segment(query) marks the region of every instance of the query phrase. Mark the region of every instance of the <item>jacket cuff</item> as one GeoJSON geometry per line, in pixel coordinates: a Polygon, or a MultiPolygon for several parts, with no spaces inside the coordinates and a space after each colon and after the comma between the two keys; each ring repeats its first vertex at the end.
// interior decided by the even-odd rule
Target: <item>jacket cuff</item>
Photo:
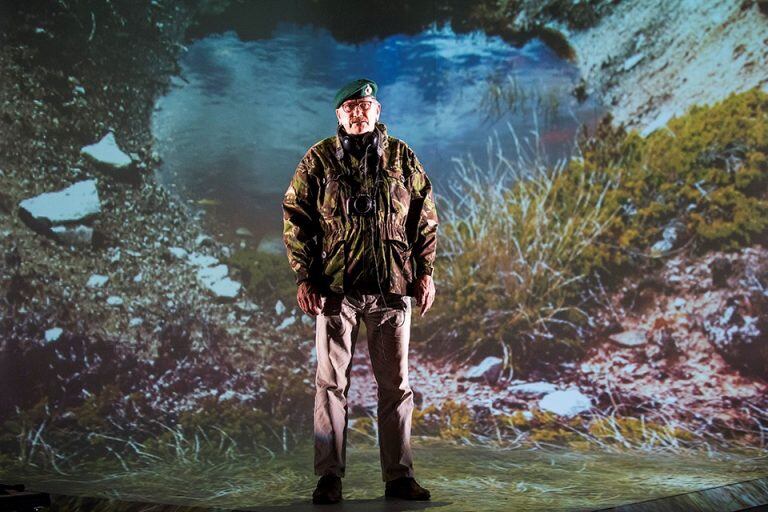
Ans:
{"type": "Polygon", "coordinates": [[[416,277],[419,278],[423,276],[424,275],[428,275],[432,276],[433,274],[433,267],[432,265],[428,265],[424,264],[426,265],[419,265],[416,273],[416,277]]]}
{"type": "Polygon", "coordinates": [[[296,283],[298,286],[301,282],[310,280],[310,278],[309,274],[305,271],[299,271],[297,272],[296,273],[296,283]]]}

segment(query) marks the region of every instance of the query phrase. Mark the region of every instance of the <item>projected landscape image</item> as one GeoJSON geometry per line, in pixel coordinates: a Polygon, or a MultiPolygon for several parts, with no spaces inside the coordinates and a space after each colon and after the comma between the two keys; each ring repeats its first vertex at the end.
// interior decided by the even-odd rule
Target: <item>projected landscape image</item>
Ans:
{"type": "MultiPolygon", "coordinates": [[[[768,247],[768,13],[764,2],[560,1],[395,1],[365,6],[349,1],[143,0],[0,1],[0,292],[0,483],[25,482],[31,489],[58,494],[60,510],[80,510],[87,498],[105,499],[109,510],[130,510],[128,502],[261,510],[307,505],[317,478],[312,469],[317,319],[299,308],[295,275],[287,259],[281,202],[306,148],[337,132],[333,98],[340,85],[360,76],[376,80],[386,130],[413,148],[431,179],[439,218],[434,307],[421,318],[414,299],[409,358],[413,397],[412,436],[416,476],[443,510],[559,510],[598,509],[757,478],[768,473],[768,247]]],[[[345,501],[365,508],[383,499],[377,416],[378,393],[363,326],[355,348],[349,393],[345,501]]]]}

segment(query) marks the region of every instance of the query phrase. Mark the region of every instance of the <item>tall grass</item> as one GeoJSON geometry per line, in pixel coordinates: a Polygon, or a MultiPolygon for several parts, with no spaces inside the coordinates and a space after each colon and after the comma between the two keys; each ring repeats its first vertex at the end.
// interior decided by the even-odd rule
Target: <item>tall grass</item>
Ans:
{"type": "Polygon", "coordinates": [[[442,235],[440,240],[442,259],[439,280],[444,297],[437,309],[442,325],[450,326],[447,334],[459,341],[458,347],[463,355],[488,342],[500,343],[508,368],[522,368],[535,341],[547,340],[574,343],[572,338],[555,338],[567,328],[578,333],[580,323],[586,320],[586,313],[579,308],[577,298],[579,287],[585,275],[576,271],[583,252],[600,234],[617,212],[604,212],[603,199],[607,191],[618,186],[618,178],[597,171],[583,174],[574,192],[568,198],[559,193],[560,177],[568,170],[564,159],[549,167],[537,128],[521,139],[509,124],[510,142],[504,145],[498,136],[488,137],[486,161],[478,162],[471,156],[455,159],[456,169],[449,192],[440,205],[442,235]]]}

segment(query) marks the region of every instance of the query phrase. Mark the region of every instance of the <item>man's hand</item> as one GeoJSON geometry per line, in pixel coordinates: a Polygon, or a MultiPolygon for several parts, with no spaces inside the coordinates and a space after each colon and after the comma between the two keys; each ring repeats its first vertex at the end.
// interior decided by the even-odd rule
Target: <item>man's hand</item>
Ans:
{"type": "Polygon", "coordinates": [[[421,305],[420,317],[423,317],[426,312],[430,309],[434,300],[435,292],[436,292],[434,283],[431,275],[423,275],[417,279],[414,293],[417,303],[421,305]]]}
{"type": "Polygon", "coordinates": [[[299,285],[297,293],[297,299],[299,307],[307,314],[312,316],[316,316],[322,311],[321,296],[319,292],[311,285],[309,281],[302,281],[299,285]]]}

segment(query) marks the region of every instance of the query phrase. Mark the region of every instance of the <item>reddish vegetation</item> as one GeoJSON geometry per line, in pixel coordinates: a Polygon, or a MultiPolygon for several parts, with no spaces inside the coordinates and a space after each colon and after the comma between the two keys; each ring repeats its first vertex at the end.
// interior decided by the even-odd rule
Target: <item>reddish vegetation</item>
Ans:
{"type": "MultiPolygon", "coordinates": [[[[761,284],[768,273],[768,250],[753,246],[736,253],[713,252],[694,260],[682,255],[669,259],[658,272],[607,297],[604,308],[594,318],[597,329],[583,360],[567,364],[549,382],[561,389],[575,387],[591,398],[593,404],[604,412],[612,411],[629,416],[644,414],[646,418],[665,422],[676,421],[698,430],[719,431],[726,429],[758,431],[757,425],[766,423],[768,384],[760,370],[766,365],[765,335],[751,324],[761,325],[766,317],[765,311],[758,310],[766,293],[761,284]]],[[[439,406],[447,400],[463,402],[478,412],[481,408],[498,414],[528,409],[537,404],[543,394],[523,394],[510,390],[510,386],[519,382],[471,382],[461,378],[466,369],[457,364],[438,364],[410,350],[410,378],[417,407],[439,406]]],[[[361,339],[354,358],[349,399],[352,415],[375,411],[376,389],[365,342],[361,339]]]]}

